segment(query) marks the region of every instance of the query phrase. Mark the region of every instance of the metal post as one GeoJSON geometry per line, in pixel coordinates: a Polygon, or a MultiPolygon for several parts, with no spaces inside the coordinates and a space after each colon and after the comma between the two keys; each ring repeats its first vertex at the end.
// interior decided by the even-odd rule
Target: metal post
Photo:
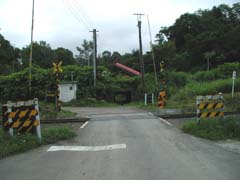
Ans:
{"type": "Polygon", "coordinates": [[[96,33],[99,32],[95,29],[92,29],[94,30],[89,32],[93,32],[93,73],[94,83],[94,87],[96,87],[96,80],[97,82],[96,78],[97,80],[96,75],[96,70],[97,72],[96,68],[97,70],[96,66],[97,52],[97,37],[96,33]]]}
{"type": "Polygon", "coordinates": [[[233,76],[232,77],[233,81],[232,88],[232,99],[234,96],[234,88],[236,76],[236,71],[233,71],[233,76]]]}
{"type": "Polygon", "coordinates": [[[154,104],[154,93],[152,93],[152,104],[154,104]]]}
{"type": "MultiPolygon", "coordinates": [[[[8,108],[7,112],[10,113],[12,112],[12,103],[13,102],[9,101],[7,103],[7,110],[8,108]]],[[[12,137],[13,135],[13,128],[10,127],[9,129],[9,133],[12,137]]],[[[11,119],[9,115],[8,118],[8,122],[11,126],[12,121],[12,117],[11,119]]]]}
{"type": "Polygon", "coordinates": [[[32,78],[32,58],[33,42],[33,36],[34,20],[34,3],[35,1],[33,0],[32,9],[32,19],[31,34],[31,41],[30,52],[29,67],[29,91],[31,94],[32,86],[32,82],[31,84],[32,78]]]}
{"type": "Polygon", "coordinates": [[[36,98],[33,100],[34,102],[35,109],[38,113],[37,117],[36,115],[36,119],[38,122],[38,127],[37,125],[36,129],[37,134],[40,144],[42,139],[41,134],[41,128],[40,119],[40,115],[38,103],[38,99],[36,98]]]}
{"type": "Polygon", "coordinates": [[[235,79],[233,79],[232,90],[232,99],[234,96],[234,87],[235,79]]]}
{"type": "Polygon", "coordinates": [[[147,104],[147,93],[145,93],[144,96],[144,103],[146,107],[147,104]]]}

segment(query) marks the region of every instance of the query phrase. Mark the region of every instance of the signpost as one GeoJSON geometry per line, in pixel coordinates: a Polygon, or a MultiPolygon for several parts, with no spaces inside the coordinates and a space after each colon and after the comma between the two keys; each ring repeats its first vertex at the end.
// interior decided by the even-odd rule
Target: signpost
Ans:
{"type": "Polygon", "coordinates": [[[53,65],[53,70],[55,75],[56,81],[56,108],[59,112],[61,110],[61,106],[60,95],[60,86],[59,88],[60,76],[59,78],[60,74],[60,73],[64,72],[63,71],[61,67],[62,63],[62,61],[57,61],[59,62],[54,62],[53,65]]]}
{"type": "Polygon", "coordinates": [[[12,102],[10,101],[2,107],[3,111],[2,114],[3,118],[3,122],[2,126],[5,131],[9,131],[9,133],[12,137],[14,134],[14,132],[18,134],[19,133],[27,133],[31,132],[36,133],[40,142],[41,142],[41,132],[40,119],[40,115],[38,103],[38,99],[36,97],[35,99],[27,101],[12,102]]]}
{"type": "Polygon", "coordinates": [[[232,88],[232,99],[234,95],[234,84],[236,77],[236,71],[233,71],[233,76],[232,77],[233,81],[232,88]]]}
{"type": "Polygon", "coordinates": [[[161,78],[160,84],[162,87],[161,86],[160,91],[158,97],[158,107],[162,109],[163,108],[165,107],[166,103],[166,98],[167,94],[166,87],[166,82],[165,78],[166,78],[164,67],[164,61],[161,61],[160,64],[160,80],[161,78]]]}

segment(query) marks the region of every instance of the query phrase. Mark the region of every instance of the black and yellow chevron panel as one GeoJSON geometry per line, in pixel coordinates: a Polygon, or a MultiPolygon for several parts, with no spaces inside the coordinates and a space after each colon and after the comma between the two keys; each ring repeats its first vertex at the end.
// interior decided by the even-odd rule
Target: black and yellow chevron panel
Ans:
{"type": "Polygon", "coordinates": [[[32,106],[27,106],[13,107],[11,108],[11,112],[8,112],[8,110],[7,106],[3,106],[3,127],[6,132],[10,128],[17,130],[19,132],[23,133],[27,132],[34,131],[35,127],[39,125],[39,121],[36,117],[38,114],[37,110],[36,110],[34,105],[30,105],[32,106]],[[9,119],[12,119],[12,122],[10,123],[9,124],[9,119]]]}
{"type": "Polygon", "coordinates": [[[210,112],[202,112],[197,115],[198,118],[209,118],[220,117],[224,117],[224,112],[214,111],[210,112]]]}
{"type": "Polygon", "coordinates": [[[166,91],[161,91],[159,92],[158,101],[158,107],[162,109],[163,108],[165,107],[166,103],[166,91]]]}
{"type": "Polygon", "coordinates": [[[218,102],[214,103],[208,102],[210,103],[201,103],[197,105],[199,107],[197,108],[201,110],[208,109],[208,110],[211,109],[217,109],[225,107],[223,106],[225,105],[221,102],[218,102]]]}

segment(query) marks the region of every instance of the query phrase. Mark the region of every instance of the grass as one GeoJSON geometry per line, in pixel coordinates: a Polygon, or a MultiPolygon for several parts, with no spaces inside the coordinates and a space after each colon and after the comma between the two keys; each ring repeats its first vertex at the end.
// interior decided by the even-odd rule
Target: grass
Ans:
{"type": "Polygon", "coordinates": [[[53,143],[60,140],[64,140],[72,138],[76,136],[76,134],[70,126],[58,126],[54,127],[46,127],[42,128],[42,141],[43,142],[39,143],[37,136],[32,134],[28,134],[16,135],[12,137],[7,133],[0,129],[0,159],[10,155],[16,154],[18,153],[27,151],[45,144],[53,143]]]}
{"type": "Polygon", "coordinates": [[[39,104],[40,110],[39,108],[40,112],[41,119],[50,119],[63,118],[72,117],[76,116],[76,113],[70,111],[64,110],[59,111],[59,112],[55,110],[55,104],[53,103],[47,103],[43,101],[40,101],[39,104]]]}
{"type": "MultiPolygon", "coordinates": [[[[200,82],[192,81],[185,86],[185,87],[180,89],[177,93],[172,96],[171,98],[175,100],[181,100],[189,98],[194,98],[199,95],[204,95],[217,94],[220,92],[224,93],[222,94],[227,94],[231,92],[232,90],[232,79],[219,79],[219,80],[208,82],[200,82]]],[[[236,92],[240,92],[240,78],[237,78],[235,82],[235,90],[236,92]]]]}
{"type": "Polygon", "coordinates": [[[146,106],[142,100],[142,102],[140,101],[137,101],[133,102],[123,105],[127,107],[129,106],[130,107],[135,107],[149,111],[154,112],[156,111],[157,106],[156,102],[153,104],[149,104],[146,106]]]}
{"type": "Polygon", "coordinates": [[[196,119],[185,123],[182,128],[183,132],[191,134],[195,136],[211,140],[217,140],[232,139],[236,139],[240,140],[240,118],[234,117],[228,117],[223,120],[217,119],[202,119],[199,125],[197,123],[196,119]]]}
{"type": "Polygon", "coordinates": [[[68,103],[65,103],[62,105],[66,106],[70,106],[85,107],[116,107],[120,105],[115,103],[104,101],[106,100],[97,100],[94,98],[86,98],[88,99],[84,99],[74,100],[68,103]]]}
{"type": "MultiPolygon", "coordinates": [[[[176,98],[174,96],[167,99],[167,103],[166,108],[175,108],[184,109],[190,112],[196,112],[196,102],[195,98],[197,97],[193,96],[188,98],[187,94],[186,97],[176,98]]],[[[240,111],[240,106],[239,101],[240,103],[240,92],[236,92],[234,95],[234,97],[233,99],[231,93],[227,93],[223,94],[224,100],[224,105],[225,103],[224,110],[224,111],[228,112],[235,111],[240,111]]]]}

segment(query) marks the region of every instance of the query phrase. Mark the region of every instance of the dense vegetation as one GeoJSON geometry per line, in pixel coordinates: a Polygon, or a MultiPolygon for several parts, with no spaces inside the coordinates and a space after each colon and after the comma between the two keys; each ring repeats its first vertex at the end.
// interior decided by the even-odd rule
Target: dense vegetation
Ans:
{"type": "MultiPolygon", "coordinates": [[[[156,59],[157,69],[159,73],[159,61],[165,60],[166,69],[166,75],[168,95],[173,101],[179,101],[180,99],[191,98],[199,94],[214,94],[219,92],[228,93],[231,91],[231,82],[232,71],[237,71],[237,76],[240,72],[240,50],[239,46],[240,42],[240,3],[236,3],[231,6],[225,5],[220,5],[207,10],[199,10],[194,13],[186,13],[180,16],[171,27],[162,27],[156,37],[156,42],[153,49],[156,59]]],[[[134,99],[142,98],[141,91],[141,81],[140,77],[130,76],[124,72],[113,66],[113,62],[118,59],[122,63],[139,70],[138,52],[136,49],[122,55],[116,51],[114,52],[105,51],[98,55],[97,87],[93,88],[92,61],[92,42],[84,40],[81,46],[76,47],[79,53],[74,57],[73,53],[69,50],[61,47],[54,49],[46,42],[42,41],[33,43],[33,87],[31,96],[37,97],[42,100],[53,84],[52,62],[58,60],[62,60],[64,73],[61,78],[62,81],[71,81],[71,75],[73,75],[73,80],[78,83],[77,97],[80,99],[93,98],[104,99],[112,102],[114,91],[130,89],[133,93],[134,99]]],[[[20,49],[15,47],[0,34],[0,59],[1,63],[0,70],[0,101],[4,102],[8,100],[17,100],[29,98],[28,87],[28,66],[30,46],[28,45],[20,49]]],[[[155,88],[151,52],[147,52],[144,56],[145,66],[146,92],[155,92],[159,87],[155,88]]],[[[236,91],[239,91],[240,84],[239,77],[236,81],[236,91]]]]}
{"type": "Polygon", "coordinates": [[[238,118],[234,117],[228,117],[223,120],[219,119],[205,119],[201,120],[200,124],[195,123],[198,122],[195,120],[187,122],[183,125],[182,130],[186,133],[192,134],[196,136],[212,140],[220,140],[233,138],[234,139],[240,139],[240,122],[238,118]]]}
{"type": "Polygon", "coordinates": [[[65,125],[66,126],[62,126],[58,125],[60,126],[50,127],[43,127],[42,130],[42,142],[40,143],[36,135],[30,134],[24,134],[15,136],[11,136],[3,131],[3,129],[0,129],[0,159],[4,158],[4,157],[22,152],[35,148],[41,145],[53,143],[60,140],[64,140],[72,138],[76,136],[76,132],[69,126],[65,125]]]}

